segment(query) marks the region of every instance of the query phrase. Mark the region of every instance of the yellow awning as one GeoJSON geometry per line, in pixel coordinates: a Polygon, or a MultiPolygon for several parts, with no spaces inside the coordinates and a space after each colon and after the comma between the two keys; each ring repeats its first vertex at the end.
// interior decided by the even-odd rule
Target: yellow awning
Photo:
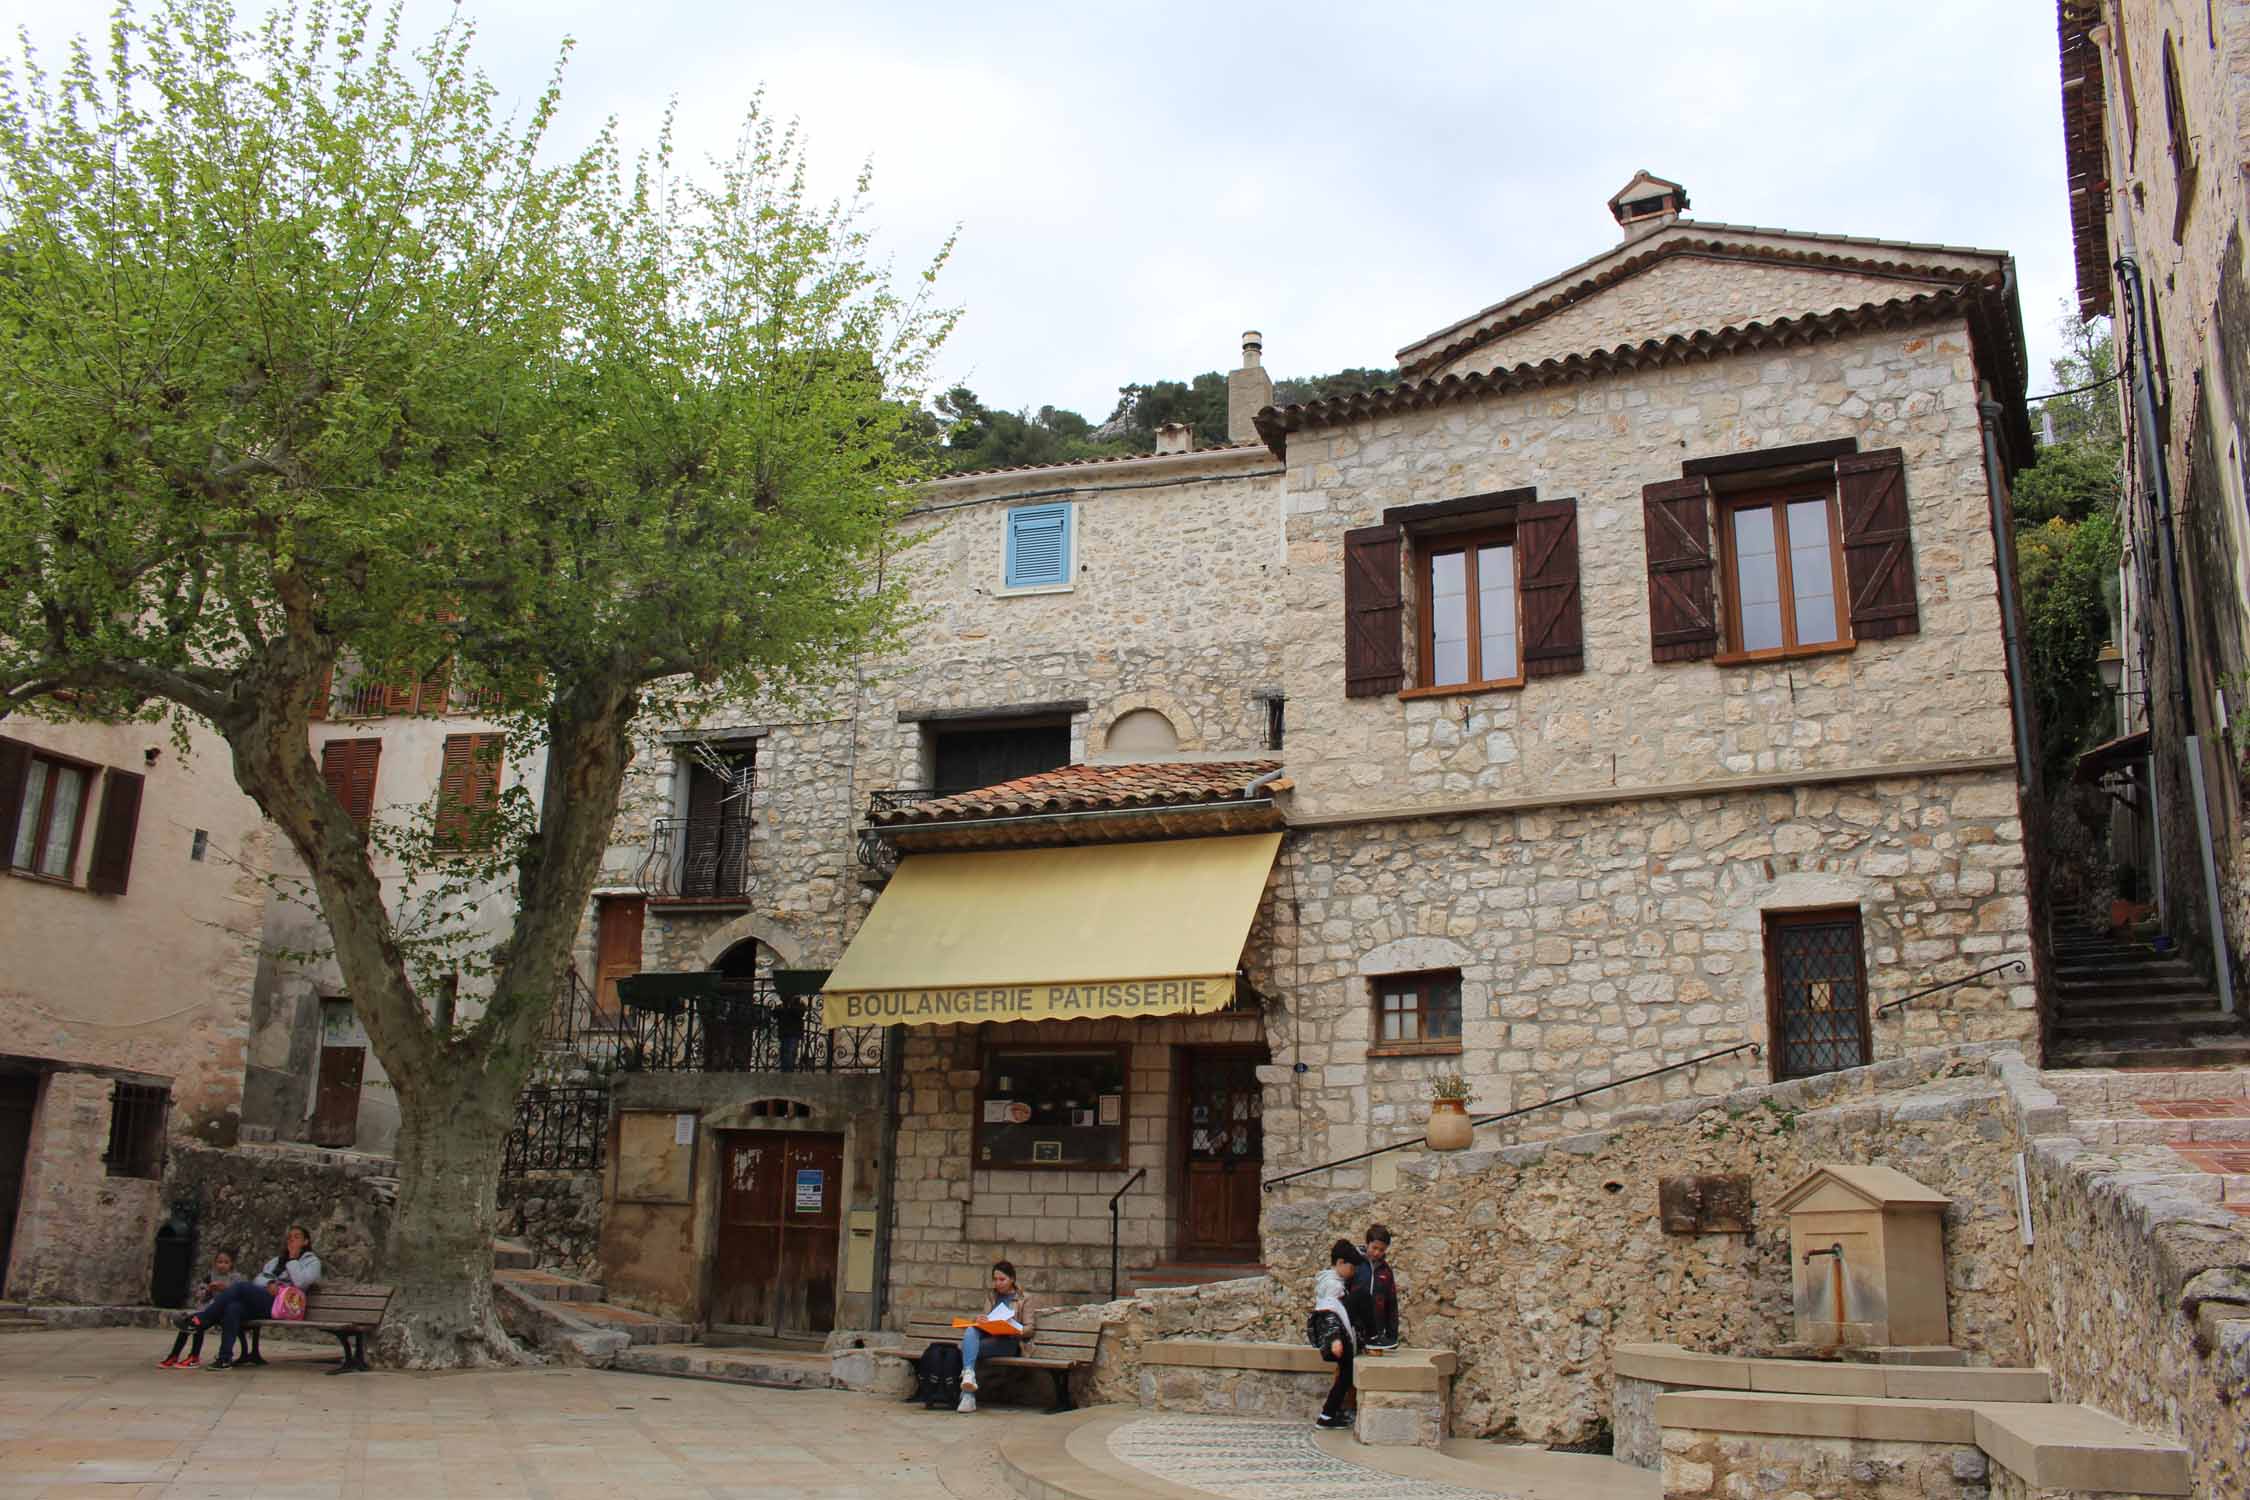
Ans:
{"type": "Polygon", "coordinates": [[[1232,999],[1237,966],[1281,839],[1279,832],[1252,835],[1056,848],[917,854],[904,859],[822,990],[824,1027],[1155,1015],[1219,1010],[1232,999]]]}

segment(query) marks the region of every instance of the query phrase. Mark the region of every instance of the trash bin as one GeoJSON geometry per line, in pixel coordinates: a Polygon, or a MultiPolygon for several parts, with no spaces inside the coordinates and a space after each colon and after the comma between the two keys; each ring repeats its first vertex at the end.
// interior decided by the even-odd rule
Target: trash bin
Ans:
{"type": "Polygon", "coordinates": [[[173,1205],[171,1213],[159,1226],[156,1233],[150,1298],[155,1306],[181,1309],[189,1305],[192,1281],[196,1214],[193,1202],[182,1201],[173,1205]]]}

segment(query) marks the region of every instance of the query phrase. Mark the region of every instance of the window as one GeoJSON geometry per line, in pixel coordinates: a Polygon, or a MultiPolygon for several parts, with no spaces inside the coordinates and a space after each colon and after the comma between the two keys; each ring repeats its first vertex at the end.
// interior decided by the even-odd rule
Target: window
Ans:
{"type": "Polygon", "coordinates": [[[8,868],[67,883],[72,877],[97,767],[14,741],[0,741],[0,833],[4,833],[8,868]]]}
{"type": "Polygon", "coordinates": [[[1059,768],[1070,763],[1071,735],[1068,721],[1043,723],[947,728],[924,727],[928,743],[932,788],[941,792],[977,789],[1059,768]]]}
{"type": "Polygon", "coordinates": [[[1860,913],[1855,907],[1765,914],[1765,936],[1770,1055],[1776,1082],[1865,1065],[1872,1060],[1860,913]]]}
{"type": "Polygon", "coordinates": [[[976,1166],[980,1168],[1093,1168],[1118,1166],[1124,1161],[1128,1049],[1120,1047],[1058,1048],[991,1048],[985,1055],[976,1126],[976,1166]]]}
{"type": "Polygon", "coordinates": [[[1722,504],[1721,544],[1727,612],[1727,652],[1742,657],[1774,656],[1850,644],[1849,627],[1838,604],[1843,592],[1842,560],[1832,484],[1824,483],[1724,500],[1722,504]]]}
{"type": "Polygon", "coordinates": [[[375,787],[382,742],[378,736],[369,738],[330,740],[321,746],[321,771],[324,782],[363,836],[371,823],[375,787]]]}
{"type": "Polygon", "coordinates": [[[1074,546],[1074,505],[1065,503],[1014,508],[1006,514],[1005,586],[1010,589],[1065,587],[1071,583],[1074,546]]]}
{"type": "Polygon", "coordinates": [[[1521,684],[1516,553],[1512,532],[1434,544],[1421,551],[1421,686],[1511,686],[1521,684]]]}
{"type": "Polygon", "coordinates": [[[162,1175],[165,1124],[169,1105],[168,1089],[162,1086],[119,1083],[113,1086],[112,1111],[108,1141],[103,1158],[109,1176],[155,1179],[162,1175]]]}
{"type": "Polygon", "coordinates": [[[1458,969],[1377,977],[1373,982],[1373,1039],[1370,1055],[1408,1055],[1420,1053],[1458,1053],[1461,1039],[1461,977],[1458,969]]]}
{"type": "Polygon", "coordinates": [[[497,811],[505,736],[494,734],[447,735],[444,744],[432,847],[443,852],[464,852],[491,848],[498,835],[491,816],[497,811]]]}
{"type": "Polygon", "coordinates": [[[388,716],[441,715],[454,710],[451,689],[451,658],[439,662],[416,681],[393,685],[365,673],[355,679],[346,694],[340,718],[368,718],[388,716]]]}

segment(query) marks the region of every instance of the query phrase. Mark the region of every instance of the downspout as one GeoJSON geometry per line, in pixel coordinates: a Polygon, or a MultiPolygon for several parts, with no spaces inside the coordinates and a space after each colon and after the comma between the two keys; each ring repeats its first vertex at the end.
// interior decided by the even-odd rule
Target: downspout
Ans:
{"type": "Polygon", "coordinates": [[[879,1133],[877,1174],[880,1186],[874,1250],[871,1328],[883,1329],[889,1305],[893,1225],[897,1211],[897,1146],[899,1126],[897,1099],[902,1069],[905,1026],[893,1026],[885,1029],[881,1070],[882,1115],[879,1133]]]}
{"type": "Polygon", "coordinates": [[[1998,424],[2004,410],[1997,401],[1987,399],[1979,402],[1990,521],[1995,543],[2005,655],[2010,681],[2009,697],[2016,751],[2019,794],[2027,797],[2036,790],[2036,762],[2026,700],[2029,681],[2018,629],[2013,533],[2003,475],[2005,471],[1999,447],[1998,424]]]}

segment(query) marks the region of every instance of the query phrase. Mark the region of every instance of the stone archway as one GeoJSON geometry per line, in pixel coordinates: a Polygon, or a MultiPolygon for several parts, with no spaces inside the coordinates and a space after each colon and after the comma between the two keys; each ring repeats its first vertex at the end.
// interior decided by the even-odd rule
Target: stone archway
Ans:
{"type": "Polygon", "coordinates": [[[1176,749],[1183,751],[1196,751],[1204,748],[1202,728],[1185,704],[1173,695],[1160,689],[1149,689],[1122,696],[1110,703],[1100,724],[1104,754],[1109,750],[1108,737],[1120,721],[1137,712],[1148,711],[1161,715],[1169,724],[1176,738],[1176,749]]]}
{"type": "Polygon", "coordinates": [[[771,950],[779,967],[792,968],[802,967],[804,947],[803,941],[788,929],[770,919],[753,914],[745,914],[719,928],[706,937],[699,951],[698,966],[707,969],[715,966],[728,950],[744,940],[755,939],[771,950]]]}

